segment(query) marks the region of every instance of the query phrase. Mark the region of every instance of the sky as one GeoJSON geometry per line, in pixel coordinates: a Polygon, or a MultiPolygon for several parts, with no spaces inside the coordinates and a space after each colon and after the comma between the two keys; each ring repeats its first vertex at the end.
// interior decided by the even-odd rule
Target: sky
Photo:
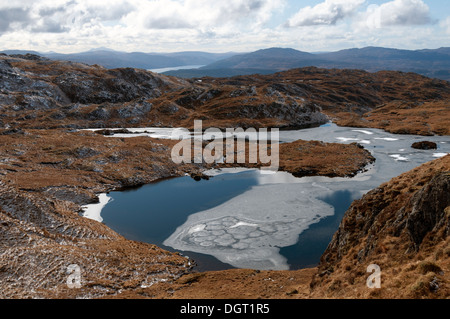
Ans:
{"type": "Polygon", "coordinates": [[[43,52],[75,53],[102,47],[127,52],[169,52],[192,51],[223,52],[248,52],[271,47],[284,47],[310,52],[335,51],[354,47],[379,46],[402,49],[431,49],[450,46],[450,7],[447,0],[225,0],[14,0],[0,0],[0,50],[15,49],[32,50],[43,52]]]}

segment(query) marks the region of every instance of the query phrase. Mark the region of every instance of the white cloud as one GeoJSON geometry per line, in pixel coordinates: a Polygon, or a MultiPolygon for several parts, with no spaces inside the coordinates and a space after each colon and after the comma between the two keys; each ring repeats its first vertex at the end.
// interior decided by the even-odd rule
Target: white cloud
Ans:
{"type": "Polygon", "coordinates": [[[27,25],[30,19],[28,10],[20,8],[0,8],[0,33],[8,31],[15,28],[19,28],[27,25]]]}
{"type": "Polygon", "coordinates": [[[237,26],[242,26],[261,27],[270,19],[274,11],[282,7],[285,1],[269,0],[230,0],[226,1],[192,0],[179,1],[173,0],[154,0],[150,1],[142,0],[131,0],[135,7],[140,8],[123,19],[127,25],[135,25],[138,27],[144,27],[148,29],[194,29],[202,31],[211,30],[219,28],[237,28],[237,26]]]}
{"type": "Polygon", "coordinates": [[[41,32],[59,33],[68,31],[72,29],[82,29],[87,25],[109,21],[119,20],[135,9],[127,0],[91,1],[85,0],[73,0],[69,1],[65,0],[49,0],[35,1],[19,0],[13,2],[0,4],[0,19],[3,21],[0,24],[0,32],[4,31],[21,31],[26,30],[32,33],[41,32]]]}
{"type": "Polygon", "coordinates": [[[432,21],[429,7],[421,0],[394,0],[378,6],[379,5],[374,5],[370,6],[365,14],[365,18],[368,26],[372,28],[377,28],[395,26],[404,26],[425,25],[431,23],[432,21]]]}
{"type": "Polygon", "coordinates": [[[446,33],[450,34],[450,16],[448,17],[444,20],[440,22],[440,26],[446,31],[446,33]]]}
{"type": "Polygon", "coordinates": [[[32,41],[39,41],[41,37],[48,37],[52,34],[59,34],[67,36],[64,42],[71,41],[70,37],[74,37],[73,41],[78,42],[84,38],[85,43],[91,42],[94,34],[98,37],[96,41],[109,43],[114,42],[126,41],[139,35],[142,41],[151,38],[158,42],[179,42],[183,39],[188,39],[197,43],[211,39],[224,39],[248,33],[259,33],[270,20],[275,12],[285,6],[285,0],[231,0],[223,1],[201,0],[44,0],[37,1],[23,0],[0,2],[0,36],[12,33],[28,34],[32,41]]]}
{"type": "Polygon", "coordinates": [[[365,3],[365,0],[325,0],[325,1],[313,7],[308,6],[303,8],[288,21],[286,25],[290,27],[322,25],[333,25],[351,15],[360,7],[365,3]]]}

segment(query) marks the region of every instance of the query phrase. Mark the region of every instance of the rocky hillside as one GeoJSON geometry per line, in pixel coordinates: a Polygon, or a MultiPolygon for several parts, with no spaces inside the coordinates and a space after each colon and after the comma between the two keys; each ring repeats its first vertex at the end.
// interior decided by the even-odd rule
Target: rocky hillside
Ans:
{"type": "Polygon", "coordinates": [[[122,187],[142,185],[164,177],[177,176],[190,170],[174,165],[170,160],[170,144],[154,143],[148,139],[132,139],[124,141],[113,139],[105,141],[105,137],[92,133],[69,133],[62,131],[40,130],[0,134],[0,298],[73,298],[77,297],[92,298],[116,294],[119,290],[152,285],[159,280],[173,280],[191,269],[190,260],[176,254],[169,253],[153,245],[129,241],[102,224],[81,216],[81,205],[97,202],[97,194],[122,187]],[[80,267],[82,289],[69,289],[67,282],[72,264],[80,267]]]}
{"type": "Polygon", "coordinates": [[[339,298],[348,297],[367,298],[371,297],[382,298],[447,298],[450,294],[450,165],[450,155],[446,157],[426,164],[396,178],[365,195],[361,200],[355,201],[345,215],[339,228],[321,259],[319,269],[312,282],[312,296],[339,298]],[[366,280],[370,274],[366,270],[370,264],[379,265],[381,272],[381,289],[367,289],[366,280]]]}
{"type": "Polygon", "coordinates": [[[84,128],[162,126],[193,125],[194,119],[203,119],[219,125],[216,121],[230,123],[241,117],[241,122],[234,125],[251,126],[306,126],[326,123],[328,119],[317,106],[292,97],[288,97],[272,89],[259,91],[253,86],[244,88],[230,84],[204,84],[197,81],[191,82],[159,75],[142,70],[129,68],[108,70],[102,67],[68,62],[52,61],[32,55],[20,56],[0,56],[0,73],[2,77],[0,84],[0,105],[2,105],[2,125],[13,127],[44,128],[84,128]]]}
{"type": "Polygon", "coordinates": [[[385,72],[370,73],[356,70],[329,70],[313,68],[296,69],[271,75],[256,75],[219,79],[209,78],[186,80],[156,74],[142,70],[129,68],[109,70],[95,65],[91,66],[79,63],[52,61],[33,55],[16,55],[12,57],[4,55],[0,57],[0,103],[2,111],[0,125],[13,128],[83,128],[173,126],[192,127],[194,120],[202,119],[205,127],[278,127],[282,128],[305,127],[326,123],[330,118],[343,124],[384,128],[401,133],[446,134],[448,126],[433,123],[439,122],[437,115],[448,108],[450,97],[450,82],[427,78],[413,73],[385,72]],[[409,118],[405,125],[404,118],[409,118]]]}
{"type": "Polygon", "coordinates": [[[447,124],[450,123],[450,102],[448,99],[440,100],[436,100],[421,102],[417,101],[413,102],[397,100],[382,104],[361,116],[345,112],[338,115],[336,121],[337,125],[359,127],[370,127],[383,129],[394,134],[414,134],[427,136],[436,135],[450,135],[450,126],[447,124]]]}
{"type": "Polygon", "coordinates": [[[0,104],[2,108],[3,125],[16,126],[34,126],[47,128],[58,123],[65,123],[65,126],[77,126],[77,122],[84,121],[95,126],[105,125],[106,120],[111,119],[113,110],[117,112],[116,117],[125,119],[142,116],[151,110],[151,104],[144,102],[148,99],[155,98],[170,90],[176,90],[185,85],[184,81],[179,81],[175,78],[171,79],[141,70],[133,69],[122,69],[108,70],[101,67],[69,62],[51,61],[34,55],[28,55],[14,58],[6,56],[0,56],[0,73],[2,81],[0,83],[0,104]]]}
{"type": "Polygon", "coordinates": [[[418,74],[387,71],[373,73],[357,70],[329,70],[313,68],[304,68],[278,73],[274,79],[280,79],[276,87],[281,92],[287,92],[291,95],[300,96],[320,107],[325,114],[337,124],[345,126],[370,127],[385,129],[393,133],[406,134],[435,135],[449,135],[448,117],[450,113],[450,83],[446,81],[427,78],[418,74]]]}

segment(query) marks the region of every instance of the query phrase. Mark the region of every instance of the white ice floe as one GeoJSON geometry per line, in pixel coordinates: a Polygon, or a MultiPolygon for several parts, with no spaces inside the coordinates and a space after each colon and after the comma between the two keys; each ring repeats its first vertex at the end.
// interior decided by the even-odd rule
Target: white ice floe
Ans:
{"type": "Polygon", "coordinates": [[[335,138],[338,140],[344,142],[354,141],[364,144],[370,144],[372,143],[368,140],[364,140],[356,138],[337,137],[335,138]]]}
{"type": "Polygon", "coordinates": [[[385,138],[374,138],[377,140],[394,141],[398,141],[400,139],[395,138],[391,138],[387,137],[385,138]]]}
{"type": "Polygon", "coordinates": [[[410,160],[406,157],[402,156],[398,154],[394,154],[392,155],[388,155],[393,158],[397,161],[408,161],[410,160]]]}
{"type": "Polygon", "coordinates": [[[105,205],[109,203],[111,199],[112,198],[108,197],[106,193],[104,193],[99,195],[99,203],[82,206],[83,210],[83,217],[84,217],[95,220],[102,223],[103,219],[101,216],[101,212],[105,205]]]}
{"type": "Polygon", "coordinates": [[[241,221],[239,222],[238,222],[234,225],[228,228],[231,228],[229,229],[236,228],[241,226],[258,227],[258,224],[254,224],[246,222],[241,221]]]}
{"type": "MultiPolygon", "coordinates": [[[[256,172],[260,173],[252,176],[258,180],[258,185],[281,184],[310,184],[314,186],[327,188],[328,187],[321,186],[321,183],[344,182],[350,179],[346,177],[336,177],[332,178],[324,176],[314,176],[298,178],[288,172],[282,171],[273,172],[272,174],[267,174],[258,169],[240,168],[225,168],[221,169],[212,169],[204,172],[205,175],[212,177],[228,174],[235,174],[247,172],[249,173],[256,172]]],[[[369,164],[364,172],[360,172],[355,176],[351,178],[354,181],[365,181],[371,178],[373,168],[374,164],[369,164]]]]}
{"type": "Polygon", "coordinates": [[[200,225],[196,225],[190,228],[188,233],[191,234],[203,231],[206,227],[206,224],[198,224],[200,225]]]}
{"type": "Polygon", "coordinates": [[[450,153],[435,153],[434,152],[433,157],[438,158],[444,157],[445,156],[449,154],[450,153]]]}
{"type": "Polygon", "coordinates": [[[352,138],[340,137],[336,137],[336,139],[344,142],[351,141],[359,141],[359,139],[357,138],[352,138]]]}
{"type": "Polygon", "coordinates": [[[238,174],[243,172],[252,171],[257,171],[257,169],[239,168],[225,168],[223,169],[213,169],[205,171],[203,174],[211,177],[218,176],[224,174],[238,174]]]}
{"type": "Polygon", "coordinates": [[[351,130],[355,132],[360,132],[368,135],[372,135],[375,133],[365,130],[351,130]]]}
{"type": "MultiPolygon", "coordinates": [[[[166,139],[181,139],[190,138],[191,134],[188,130],[181,128],[165,128],[149,127],[144,128],[126,128],[130,133],[116,133],[112,135],[106,137],[127,138],[138,137],[145,136],[153,138],[166,139]]],[[[85,129],[82,131],[90,131],[94,132],[97,131],[105,129],[85,129]]],[[[106,128],[112,131],[117,130],[117,128],[106,128]]]]}

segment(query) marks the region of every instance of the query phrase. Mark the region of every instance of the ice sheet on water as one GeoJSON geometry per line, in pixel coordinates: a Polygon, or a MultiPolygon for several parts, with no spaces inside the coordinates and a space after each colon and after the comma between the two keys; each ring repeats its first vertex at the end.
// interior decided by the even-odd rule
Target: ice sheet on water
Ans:
{"type": "Polygon", "coordinates": [[[400,139],[396,138],[385,137],[383,138],[374,138],[377,140],[392,141],[397,141],[400,139]]]}
{"type": "Polygon", "coordinates": [[[394,154],[389,156],[393,158],[397,161],[409,161],[409,158],[408,158],[404,156],[402,156],[398,154],[394,154]]]}
{"type": "Polygon", "coordinates": [[[443,157],[449,154],[450,153],[434,153],[433,156],[434,158],[438,158],[443,157]]]}
{"type": "Polygon", "coordinates": [[[353,130],[351,131],[363,133],[368,135],[372,135],[375,133],[365,130],[353,130]]]}
{"type": "Polygon", "coordinates": [[[102,223],[103,219],[101,216],[101,212],[103,208],[103,207],[109,203],[111,199],[106,193],[103,193],[99,195],[99,203],[91,204],[83,206],[82,205],[83,211],[83,217],[84,217],[95,220],[102,223]]]}
{"type": "Polygon", "coordinates": [[[164,245],[183,251],[191,251],[214,256],[221,261],[238,268],[267,269],[284,270],[289,269],[286,259],[278,253],[280,248],[295,244],[299,235],[311,225],[318,222],[323,218],[334,214],[334,208],[328,204],[316,198],[318,192],[325,193],[331,191],[322,185],[313,186],[315,183],[290,183],[286,181],[282,183],[271,183],[259,185],[223,204],[208,210],[190,215],[187,221],[176,230],[169,238],[164,241],[164,245]]]}

